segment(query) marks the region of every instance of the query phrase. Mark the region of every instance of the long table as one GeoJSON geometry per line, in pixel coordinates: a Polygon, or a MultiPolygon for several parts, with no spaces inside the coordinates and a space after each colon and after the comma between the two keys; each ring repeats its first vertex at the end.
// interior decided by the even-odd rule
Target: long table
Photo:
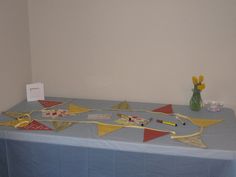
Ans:
{"type": "MultiPolygon", "coordinates": [[[[236,177],[236,120],[234,112],[228,108],[224,108],[219,112],[209,112],[204,108],[198,112],[192,112],[188,106],[180,105],[172,105],[174,112],[195,118],[216,119],[222,119],[222,122],[204,129],[202,138],[209,148],[197,148],[171,139],[170,136],[163,136],[147,142],[143,142],[143,129],[129,128],[124,128],[117,131],[101,137],[97,136],[97,128],[95,124],[76,124],[60,132],[52,131],[37,131],[21,130],[10,127],[0,127],[0,177],[236,177]]],[[[137,115],[149,119],[151,116],[154,120],[147,126],[155,129],[170,130],[175,131],[177,135],[188,134],[196,132],[199,128],[187,121],[185,126],[181,124],[171,116],[170,116],[139,111],[121,110],[114,111],[107,109],[120,102],[117,101],[79,99],[54,98],[51,97],[46,100],[61,101],[66,103],[53,109],[63,108],[64,110],[71,103],[94,109],[94,111],[86,112],[76,116],[68,116],[59,119],[64,120],[72,120],[74,121],[87,120],[88,114],[112,114],[112,119],[104,121],[107,123],[113,123],[117,118],[118,113],[130,115],[137,115]],[[159,124],[154,121],[156,118],[178,123],[177,127],[159,124]]],[[[27,102],[25,101],[8,110],[14,112],[29,112],[33,110],[39,110],[43,107],[37,102],[27,102]]],[[[154,103],[147,103],[129,102],[130,107],[134,110],[152,110],[165,105],[154,103]]],[[[41,112],[34,112],[31,117],[40,120],[46,120],[41,116],[41,112]]],[[[1,114],[0,121],[13,120],[1,114]]],[[[50,122],[41,122],[49,127],[53,128],[50,122]]]]}

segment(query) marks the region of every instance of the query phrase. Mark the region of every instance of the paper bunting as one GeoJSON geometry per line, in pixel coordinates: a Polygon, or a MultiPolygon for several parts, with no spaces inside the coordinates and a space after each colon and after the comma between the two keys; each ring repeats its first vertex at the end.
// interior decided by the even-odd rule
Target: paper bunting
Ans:
{"type": "Polygon", "coordinates": [[[25,118],[21,118],[23,119],[20,119],[12,121],[0,122],[0,126],[9,126],[13,127],[18,128],[26,126],[31,123],[30,119],[25,118]]]}
{"type": "Polygon", "coordinates": [[[156,130],[152,130],[152,129],[145,128],[144,131],[144,133],[143,142],[147,142],[148,141],[159,137],[164,136],[168,134],[169,134],[169,132],[165,132],[156,130]]]}
{"type": "Polygon", "coordinates": [[[68,109],[70,114],[78,114],[86,112],[89,112],[91,110],[85,107],[79,106],[81,105],[70,104],[68,109]]]}
{"type": "Polygon", "coordinates": [[[126,110],[131,109],[127,101],[124,101],[116,105],[112,106],[112,109],[117,109],[126,110]]]}
{"type": "Polygon", "coordinates": [[[224,120],[218,120],[210,119],[212,120],[208,119],[200,119],[190,118],[189,120],[195,125],[200,127],[204,127],[204,128],[209,126],[212,125],[219,123],[224,120]]]}
{"type": "Polygon", "coordinates": [[[61,104],[63,103],[61,102],[56,101],[42,100],[38,100],[38,101],[43,107],[47,108],[61,104]]]}
{"type": "Polygon", "coordinates": [[[124,127],[124,126],[119,125],[105,124],[97,124],[97,128],[98,128],[97,132],[98,136],[103,136],[109,133],[111,133],[120,129],[124,127]]]}
{"type": "Polygon", "coordinates": [[[151,111],[156,112],[160,112],[168,114],[172,114],[173,112],[172,105],[170,104],[167,105],[153,110],[151,111]]]}
{"type": "Polygon", "coordinates": [[[202,148],[207,148],[207,145],[203,143],[203,142],[201,138],[203,130],[203,128],[200,128],[202,129],[198,132],[193,134],[187,135],[178,136],[176,135],[171,136],[171,139],[173,139],[186,144],[197,147],[202,148]]]}
{"type": "Polygon", "coordinates": [[[70,127],[76,123],[68,122],[69,121],[64,122],[58,121],[53,121],[52,124],[54,128],[55,131],[61,131],[65,129],[70,127]]]}
{"type": "Polygon", "coordinates": [[[35,120],[33,120],[29,125],[22,127],[21,128],[25,130],[52,130],[52,129],[41,123],[35,120]]]}
{"type": "Polygon", "coordinates": [[[30,112],[3,112],[3,114],[12,118],[16,119],[11,121],[0,122],[0,126],[8,126],[25,130],[52,130],[51,128],[39,122],[41,121],[48,122],[52,123],[53,129],[55,131],[61,131],[74,125],[75,124],[95,124],[97,127],[97,135],[101,137],[110,133],[112,133],[123,128],[135,128],[144,130],[143,143],[169,134],[172,134],[171,138],[175,140],[195,147],[206,148],[207,146],[202,140],[203,128],[219,123],[224,120],[197,118],[189,117],[181,114],[175,113],[173,111],[172,105],[170,104],[151,110],[141,109],[131,109],[129,103],[126,101],[121,102],[113,106],[112,105],[112,109],[92,109],[75,104],[69,104],[68,109],[54,109],[50,107],[65,104],[65,102],[45,100],[37,100],[44,108],[40,108],[39,110],[33,110],[30,112]],[[144,118],[134,115],[129,115],[121,114],[118,112],[131,112],[130,114],[136,114],[136,112],[139,112],[155,114],[163,113],[163,115],[170,116],[175,116],[177,120],[181,121],[184,126],[185,124],[184,120],[189,120],[192,124],[201,128],[199,132],[187,135],[174,135],[177,134],[173,131],[153,129],[153,128],[146,127],[152,120],[152,118],[148,119],[144,118]],[[83,113],[89,112],[90,111],[96,111],[95,114],[87,114],[87,120],[67,120],[69,119],[62,120],[54,119],[58,117],[69,116],[77,115],[83,113]],[[101,122],[112,118],[112,114],[107,113],[104,111],[114,111],[118,113],[117,116],[120,118],[115,120],[115,124],[110,124],[101,122]],[[38,112],[42,113],[42,117],[49,118],[41,120],[31,120],[31,113],[38,112]],[[100,111],[103,113],[96,113],[100,111]]]}

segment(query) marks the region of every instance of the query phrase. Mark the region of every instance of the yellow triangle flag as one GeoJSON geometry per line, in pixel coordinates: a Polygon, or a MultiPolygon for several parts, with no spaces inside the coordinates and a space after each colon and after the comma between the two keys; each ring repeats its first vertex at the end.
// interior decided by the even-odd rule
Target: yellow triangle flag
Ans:
{"type": "Polygon", "coordinates": [[[124,101],[120,103],[111,107],[114,109],[124,109],[122,110],[130,109],[130,107],[127,101],[124,101]]]}
{"type": "Polygon", "coordinates": [[[224,120],[214,119],[206,119],[194,118],[179,114],[175,114],[176,116],[176,117],[181,119],[181,118],[191,121],[192,123],[193,124],[197,126],[206,128],[207,127],[211,125],[213,125],[221,122],[222,121],[224,120]]]}
{"type": "Polygon", "coordinates": [[[216,124],[224,120],[209,119],[200,119],[190,118],[189,120],[195,125],[200,127],[204,127],[204,128],[209,126],[212,125],[216,124]]]}
{"type": "Polygon", "coordinates": [[[90,111],[90,109],[88,109],[88,108],[73,104],[70,104],[68,110],[70,114],[78,114],[90,111]]]}
{"type": "Polygon", "coordinates": [[[180,136],[174,135],[171,136],[171,139],[174,139],[183,143],[191,145],[196,147],[203,148],[207,148],[207,145],[203,143],[202,139],[201,139],[203,128],[200,128],[202,129],[198,132],[193,134],[180,136]]]}
{"type": "Polygon", "coordinates": [[[118,125],[104,124],[97,124],[98,131],[97,129],[98,136],[103,136],[109,133],[111,133],[120,129],[124,127],[125,126],[118,125]]]}
{"type": "Polygon", "coordinates": [[[16,120],[12,121],[10,121],[0,122],[0,126],[12,126],[13,127],[18,124],[18,121],[16,120]]]}
{"type": "Polygon", "coordinates": [[[67,128],[73,126],[71,125],[76,124],[71,122],[65,121],[66,122],[57,121],[53,121],[52,124],[54,128],[55,131],[61,131],[67,128]]]}
{"type": "Polygon", "coordinates": [[[11,121],[0,122],[0,126],[12,126],[10,127],[20,128],[28,125],[29,123],[30,125],[31,120],[30,119],[22,118],[23,119],[19,119],[11,121]]]}
{"type": "Polygon", "coordinates": [[[30,118],[30,114],[32,113],[28,112],[3,112],[3,114],[9,117],[16,118],[30,118]]]}

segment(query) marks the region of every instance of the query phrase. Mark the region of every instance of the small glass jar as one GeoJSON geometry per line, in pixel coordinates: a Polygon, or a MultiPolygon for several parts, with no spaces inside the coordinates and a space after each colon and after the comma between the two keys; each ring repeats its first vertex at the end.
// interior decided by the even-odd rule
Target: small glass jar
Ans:
{"type": "Polygon", "coordinates": [[[223,103],[222,102],[212,101],[208,101],[205,103],[205,107],[206,107],[208,111],[213,112],[217,112],[221,111],[221,110],[223,107],[223,103]]]}

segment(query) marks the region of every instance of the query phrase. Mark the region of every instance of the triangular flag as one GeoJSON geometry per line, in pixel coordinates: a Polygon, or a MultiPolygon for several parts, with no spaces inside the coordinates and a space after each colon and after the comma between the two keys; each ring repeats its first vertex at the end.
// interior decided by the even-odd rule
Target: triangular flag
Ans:
{"type": "Polygon", "coordinates": [[[61,131],[67,128],[73,126],[71,125],[76,124],[71,122],[66,121],[66,122],[57,121],[53,121],[52,123],[54,128],[56,128],[53,130],[57,131],[61,131]]]}
{"type": "Polygon", "coordinates": [[[46,108],[54,106],[61,104],[63,103],[61,102],[56,101],[42,100],[38,100],[38,101],[42,106],[46,108]]]}
{"type": "Polygon", "coordinates": [[[152,130],[152,129],[145,128],[144,131],[143,143],[144,142],[160,137],[168,134],[169,134],[169,132],[165,132],[156,130],[152,130]]]}
{"type": "Polygon", "coordinates": [[[29,123],[30,125],[31,120],[27,118],[21,118],[23,119],[19,119],[11,121],[0,122],[0,126],[9,126],[17,128],[27,126],[29,123]]]}
{"type": "Polygon", "coordinates": [[[84,112],[88,112],[91,110],[85,107],[79,106],[81,105],[70,104],[68,110],[70,115],[71,114],[79,114],[84,112]]]}
{"type": "Polygon", "coordinates": [[[16,120],[12,121],[8,121],[0,122],[0,126],[10,126],[15,127],[16,124],[17,126],[18,121],[16,120]]]}
{"type": "Polygon", "coordinates": [[[170,104],[167,105],[153,110],[151,111],[156,112],[160,112],[168,114],[172,114],[173,112],[172,105],[170,104]]]}
{"type": "Polygon", "coordinates": [[[30,118],[30,114],[32,113],[28,112],[3,112],[3,115],[5,115],[9,117],[16,118],[21,118],[19,119],[24,118],[30,118]]]}
{"type": "Polygon", "coordinates": [[[210,119],[212,120],[208,119],[200,119],[190,118],[189,120],[195,125],[201,127],[208,127],[208,126],[216,124],[221,122],[222,121],[224,120],[218,120],[210,119]]]}
{"type": "Polygon", "coordinates": [[[97,132],[98,136],[103,136],[109,133],[111,133],[120,129],[124,127],[125,126],[117,125],[103,124],[97,124],[97,129],[98,127],[97,132]]]}
{"type": "Polygon", "coordinates": [[[171,136],[171,139],[174,139],[183,143],[197,147],[202,148],[207,148],[207,145],[203,143],[202,138],[201,140],[202,132],[203,128],[200,128],[202,129],[198,132],[193,134],[188,135],[178,136],[175,135],[171,136]]]}
{"type": "Polygon", "coordinates": [[[130,107],[127,101],[124,101],[116,105],[112,106],[112,109],[120,109],[125,110],[130,109],[130,107]]]}
{"type": "Polygon", "coordinates": [[[204,119],[194,118],[179,114],[175,114],[178,118],[182,118],[190,121],[193,122],[191,123],[197,126],[206,128],[207,127],[211,125],[213,125],[221,122],[222,121],[224,120],[214,119],[204,119]]]}
{"type": "Polygon", "coordinates": [[[29,125],[22,127],[21,128],[25,130],[52,130],[52,129],[41,123],[35,120],[33,120],[29,125]]]}
{"type": "Polygon", "coordinates": [[[31,123],[31,119],[27,118],[23,118],[16,120],[19,122],[13,127],[17,128],[21,128],[26,126],[30,124],[31,123]]]}

